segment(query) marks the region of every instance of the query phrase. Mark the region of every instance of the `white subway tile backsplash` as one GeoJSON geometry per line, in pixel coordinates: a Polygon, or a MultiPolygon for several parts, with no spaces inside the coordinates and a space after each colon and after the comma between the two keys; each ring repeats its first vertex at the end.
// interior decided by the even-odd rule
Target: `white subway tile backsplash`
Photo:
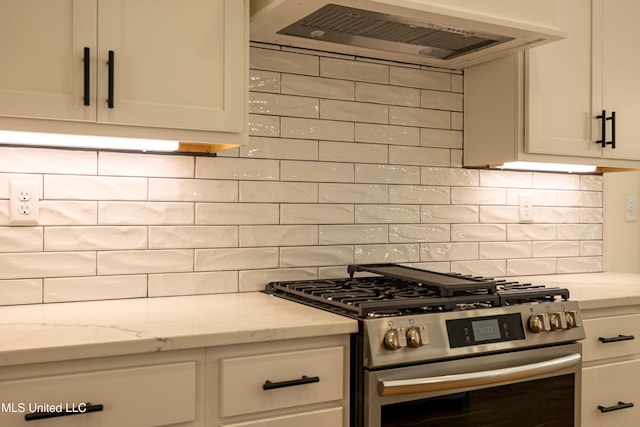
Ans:
{"type": "Polygon", "coordinates": [[[388,189],[386,185],[374,184],[359,184],[319,183],[319,202],[324,203],[371,203],[386,204],[388,201],[388,189]]]}
{"type": "Polygon", "coordinates": [[[427,243],[421,245],[421,261],[435,262],[450,261],[475,260],[479,259],[479,250],[477,242],[469,243],[458,243],[445,242],[441,243],[427,243]]]}
{"type": "Polygon", "coordinates": [[[389,162],[396,164],[404,164],[422,166],[443,166],[447,167],[451,165],[450,156],[450,150],[437,148],[404,146],[389,146],[389,162]]]}
{"type": "Polygon", "coordinates": [[[148,178],[111,177],[97,176],[59,175],[47,175],[44,179],[44,198],[51,200],[135,200],[146,199],[148,191],[147,184],[148,178]]]}
{"type": "Polygon", "coordinates": [[[46,227],[44,233],[44,251],[103,250],[146,249],[148,245],[148,234],[146,226],[110,226],[108,227],[86,226],[80,227],[46,227]]]}
{"type": "Polygon", "coordinates": [[[397,106],[389,106],[389,123],[395,125],[412,126],[432,128],[452,129],[451,113],[447,111],[397,106]]]}
{"type": "Polygon", "coordinates": [[[124,276],[101,276],[69,278],[48,278],[44,279],[44,283],[43,302],[48,303],[74,301],[103,300],[109,299],[132,298],[147,297],[147,279],[146,275],[126,275],[124,276]]]}
{"type": "Polygon", "coordinates": [[[40,219],[39,224],[47,226],[58,225],[97,225],[98,221],[98,201],[49,201],[45,200],[40,202],[40,219]]]}
{"type": "Polygon", "coordinates": [[[149,181],[148,197],[150,201],[218,202],[234,202],[238,201],[238,183],[235,181],[228,181],[201,179],[176,179],[150,178],[149,181]]]}
{"type": "Polygon", "coordinates": [[[157,225],[181,225],[194,223],[194,203],[168,202],[98,202],[98,221],[99,225],[144,225],[148,224],[157,225]]]}
{"type": "Polygon", "coordinates": [[[305,246],[318,244],[318,225],[275,225],[273,226],[239,226],[239,246],[244,247],[270,247],[293,246],[305,246]]]}
{"type": "Polygon", "coordinates": [[[319,141],[319,161],[349,162],[385,163],[389,161],[389,151],[386,146],[379,144],[353,143],[347,142],[319,141]]]}
{"type": "Polygon", "coordinates": [[[448,204],[450,201],[450,188],[441,186],[400,185],[389,185],[389,203],[410,204],[448,204]]]}
{"type": "Polygon", "coordinates": [[[263,49],[252,47],[250,49],[250,68],[253,69],[309,75],[318,75],[319,69],[319,59],[317,56],[271,49],[263,49]]]}
{"type": "Polygon", "coordinates": [[[241,147],[239,151],[241,157],[246,158],[282,159],[285,160],[318,160],[318,142],[311,140],[294,139],[259,137],[252,137],[249,141],[248,145],[241,147]]]}
{"type": "Polygon", "coordinates": [[[420,223],[420,207],[415,205],[356,205],[355,212],[355,222],[360,224],[391,223],[420,223]]]}
{"type": "Polygon", "coordinates": [[[185,249],[183,250],[159,250],[125,251],[109,251],[97,253],[97,275],[135,274],[148,273],[179,272],[193,271],[194,260],[193,249],[185,249]]]}
{"type": "Polygon", "coordinates": [[[87,175],[96,174],[98,170],[97,164],[97,153],[89,151],[59,150],[53,150],[34,148],[0,147],[0,170],[4,173],[21,173],[87,175]]]}
{"type": "Polygon", "coordinates": [[[281,136],[288,138],[292,138],[339,141],[354,141],[354,123],[345,121],[308,119],[291,117],[281,117],[281,136]]]}
{"type": "Polygon", "coordinates": [[[355,85],[353,81],[349,81],[291,74],[282,74],[282,93],[322,98],[346,100],[355,100],[355,85]]]}
{"type": "Polygon", "coordinates": [[[354,221],[354,206],[350,204],[281,204],[280,224],[352,224],[354,221]]]}
{"type": "Polygon", "coordinates": [[[257,114],[249,114],[248,132],[250,136],[279,137],[281,132],[280,117],[257,114]]]}
{"type": "Polygon", "coordinates": [[[10,253],[0,254],[0,279],[12,279],[35,278],[57,277],[90,276],[96,274],[96,252],[32,252],[30,253],[10,253]]]}
{"type": "Polygon", "coordinates": [[[389,226],[389,241],[392,243],[419,242],[446,242],[450,241],[451,232],[449,224],[398,224],[389,226]]]}
{"type": "Polygon", "coordinates": [[[366,102],[390,105],[399,105],[415,107],[420,107],[420,89],[397,86],[393,86],[360,82],[356,82],[356,95],[355,100],[361,102],[366,102]]]}
{"type": "Polygon", "coordinates": [[[0,252],[31,252],[42,251],[43,247],[43,227],[0,227],[0,252]]]}
{"type": "Polygon", "coordinates": [[[272,72],[261,70],[255,70],[250,70],[249,83],[249,90],[252,92],[262,92],[279,93],[281,90],[281,74],[277,72],[272,72]]]}
{"type": "Polygon", "coordinates": [[[195,249],[195,271],[202,271],[239,270],[270,268],[274,268],[278,267],[278,248],[272,247],[268,248],[236,248],[214,249],[195,249]]]}
{"type": "Polygon", "coordinates": [[[360,102],[320,99],[320,118],[327,120],[336,120],[354,122],[380,123],[384,124],[388,123],[389,115],[389,109],[387,105],[360,102]]]}
{"type": "Polygon", "coordinates": [[[318,183],[285,182],[251,181],[240,182],[240,202],[255,202],[304,203],[312,203],[318,201],[318,183]]]}
{"type": "Polygon", "coordinates": [[[385,65],[337,58],[320,57],[320,76],[324,77],[375,83],[389,83],[389,67],[385,65]]]}
{"type": "Polygon", "coordinates": [[[325,162],[289,161],[281,161],[281,180],[286,181],[328,182],[354,182],[354,165],[349,163],[325,162]]]}
{"type": "Polygon", "coordinates": [[[397,244],[375,245],[359,245],[354,248],[354,262],[358,264],[377,263],[389,263],[412,262],[416,262],[420,260],[420,248],[418,243],[412,244],[397,244]]]}
{"type": "Polygon", "coordinates": [[[345,265],[354,264],[354,251],[352,246],[309,246],[305,247],[284,247],[280,249],[280,267],[307,267],[322,266],[345,265]]]}
{"type": "Polygon", "coordinates": [[[451,91],[451,74],[446,72],[433,71],[422,69],[418,69],[403,67],[398,67],[392,66],[389,71],[390,73],[390,83],[396,85],[404,86],[423,89],[429,89],[445,91],[451,91]]]}
{"type": "Polygon", "coordinates": [[[261,92],[252,92],[249,98],[249,113],[256,114],[279,115],[297,117],[317,118],[319,114],[319,104],[316,98],[267,93],[261,92]]]}
{"type": "Polygon", "coordinates": [[[110,152],[100,152],[98,156],[98,175],[105,175],[155,177],[190,178],[194,178],[194,160],[193,156],[161,155],[147,154],[141,159],[139,154],[110,152]]]}
{"type": "Polygon", "coordinates": [[[252,224],[256,225],[261,224],[277,224],[279,219],[279,208],[278,204],[272,203],[198,203],[196,206],[196,212],[195,223],[198,225],[239,225],[252,224]]]}
{"type": "Polygon", "coordinates": [[[286,269],[252,270],[241,271],[239,274],[239,291],[242,292],[260,291],[264,290],[265,284],[270,282],[279,281],[302,280],[318,279],[317,268],[288,268],[286,269]]]}
{"type": "Polygon", "coordinates": [[[201,248],[238,247],[238,226],[223,226],[213,225],[211,226],[148,226],[148,249],[178,249],[201,248]]]}
{"type": "Polygon", "coordinates": [[[277,180],[279,177],[279,170],[280,164],[278,160],[260,159],[229,158],[213,157],[198,157],[196,160],[196,178],[227,180],[277,180]]]}
{"type": "Polygon", "coordinates": [[[393,165],[355,164],[355,181],[359,183],[375,183],[416,184],[420,184],[420,169],[416,166],[393,165]]]}
{"type": "Polygon", "coordinates": [[[416,146],[420,144],[420,129],[415,127],[361,123],[355,123],[355,141],[394,145],[403,145],[416,146]]]}
{"type": "Polygon", "coordinates": [[[148,297],[156,297],[182,295],[188,295],[209,294],[238,292],[238,272],[234,271],[221,271],[219,272],[204,272],[182,273],[154,274],[149,274],[148,297]]]}
{"type": "Polygon", "coordinates": [[[211,156],[149,154],[0,147],[0,305],[83,300],[260,291],[268,281],[344,277],[350,263],[395,262],[446,272],[491,276],[602,271],[603,176],[471,169],[462,168],[464,73],[407,64],[263,44],[252,43],[250,57],[249,144],[211,156]],[[16,227],[8,223],[9,182],[13,179],[34,179],[42,183],[40,221],[36,226],[16,227]],[[519,223],[518,206],[521,192],[533,194],[534,223],[519,223]]]}
{"type": "Polygon", "coordinates": [[[420,128],[420,144],[421,146],[437,148],[462,149],[463,143],[463,134],[461,131],[453,130],[440,129],[420,128]]]}
{"type": "Polygon", "coordinates": [[[367,244],[388,243],[389,239],[388,225],[323,225],[319,226],[319,244],[323,245],[367,244]]]}

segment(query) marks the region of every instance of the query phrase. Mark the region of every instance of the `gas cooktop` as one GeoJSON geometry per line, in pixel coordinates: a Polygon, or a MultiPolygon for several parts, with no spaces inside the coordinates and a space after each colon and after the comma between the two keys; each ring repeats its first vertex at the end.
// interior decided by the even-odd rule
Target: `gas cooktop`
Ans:
{"type": "Polygon", "coordinates": [[[366,265],[349,265],[348,270],[349,277],[333,279],[272,282],[267,285],[265,292],[360,319],[438,312],[443,312],[496,307],[503,307],[527,303],[565,301],[570,297],[567,289],[469,276],[452,273],[441,273],[392,264],[368,264],[366,265]],[[354,277],[357,272],[366,272],[368,276],[354,277]]]}

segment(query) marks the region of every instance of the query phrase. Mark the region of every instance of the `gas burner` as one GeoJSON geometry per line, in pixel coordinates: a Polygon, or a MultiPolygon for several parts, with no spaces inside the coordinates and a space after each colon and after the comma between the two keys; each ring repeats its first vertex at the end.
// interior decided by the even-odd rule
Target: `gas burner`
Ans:
{"type": "Polygon", "coordinates": [[[350,277],[333,279],[275,282],[268,284],[265,291],[282,297],[361,319],[368,318],[423,314],[430,313],[503,307],[515,305],[554,302],[558,297],[565,301],[569,298],[569,290],[475,277],[449,273],[440,273],[392,264],[350,265],[348,269],[350,277]],[[377,276],[353,277],[354,272],[364,271],[377,274],[377,276]]]}
{"type": "Polygon", "coordinates": [[[400,310],[379,310],[377,311],[372,311],[367,314],[367,318],[380,318],[389,317],[400,316],[406,313],[400,310]]]}

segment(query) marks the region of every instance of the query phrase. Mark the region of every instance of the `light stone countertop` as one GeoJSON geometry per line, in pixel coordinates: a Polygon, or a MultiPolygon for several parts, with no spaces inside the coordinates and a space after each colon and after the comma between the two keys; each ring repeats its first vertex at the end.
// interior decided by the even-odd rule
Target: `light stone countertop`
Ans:
{"type": "Polygon", "coordinates": [[[45,304],[0,307],[0,367],[23,364],[206,347],[353,333],[357,330],[357,321],[258,292],[209,295],[45,304]]]}
{"type": "MultiPolygon", "coordinates": [[[[352,333],[357,331],[357,321],[258,292],[208,295],[44,304],[0,307],[0,367],[23,364],[142,353],[302,338],[352,333]]],[[[569,288],[571,300],[577,300],[582,310],[635,305],[640,305],[640,274],[604,272],[592,273],[509,277],[508,280],[569,288]]]]}
{"type": "Polygon", "coordinates": [[[509,277],[504,279],[511,280],[516,280],[523,283],[529,283],[567,288],[570,294],[570,300],[578,301],[580,309],[583,310],[640,305],[640,274],[611,272],[596,273],[568,274],[509,277]]]}

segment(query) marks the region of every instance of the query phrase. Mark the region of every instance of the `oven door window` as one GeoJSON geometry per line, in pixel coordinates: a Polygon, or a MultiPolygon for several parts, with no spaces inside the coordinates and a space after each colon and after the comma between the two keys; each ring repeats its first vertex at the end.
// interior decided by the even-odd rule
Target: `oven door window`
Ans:
{"type": "Polygon", "coordinates": [[[382,418],[381,427],[428,427],[432,426],[445,427],[455,426],[464,427],[475,426],[510,427],[514,426],[523,427],[574,427],[575,378],[573,373],[565,375],[495,387],[486,388],[425,399],[386,405],[382,406],[382,418]]]}

